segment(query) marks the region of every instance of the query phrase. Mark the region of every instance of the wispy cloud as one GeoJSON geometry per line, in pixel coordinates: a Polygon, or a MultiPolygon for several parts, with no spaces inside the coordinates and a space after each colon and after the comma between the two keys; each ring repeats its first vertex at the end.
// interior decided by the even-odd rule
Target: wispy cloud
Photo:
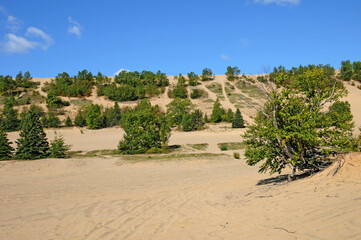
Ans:
{"type": "Polygon", "coordinates": [[[47,34],[41,30],[34,27],[29,27],[26,32],[25,37],[16,35],[14,33],[10,33],[5,36],[5,41],[0,45],[2,51],[8,54],[22,53],[23,54],[28,53],[30,49],[31,50],[33,49],[40,48],[44,50],[48,49],[48,47],[54,43],[53,39],[47,34]],[[36,38],[39,40],[31,40],[29,39],[34,39],[32,38],[36,38]]]}
{"type": "Polygon", "coordinates": [[[83,28],[79,23],[80,22],[78,22],[70,17],[68,17],[69,25],[68,29],[68,33],[73,34],[77,36],[79,38],[81,37],[83,28]]]}
{"type": "Polygon", "coordinates": [[[281,6],[290,5],[297,5],[299,4],[301,0],[254,0],[255,3],[270,4],[274,3],[281,6]]]}
{"type": "Polygon", "coordinates": [[[118,71],[113,74],[116,75],[117,75],[121,72],[125,71],[126,72],[131,72],[129,70],[125,69],[119,69],[118,71]]]}
{"type": "Polygon", "coordinates": [[[11,15],[9,15],[8,17],[7,15],[6,28],[12,32],[16,32],[20,30],[22,25],[22,21],[21,21],[17,18],[11,15]]]}
{"type": "Polygon", "coordinates": [[[27,29],[26,36],[31,37],[37,37],[41,38],[42,41],[38,44],[43,50],[47,50],[50,45],[54,44],[54,42],[52,38],[47,34],[41,30],[37,28],[33,27],[30,27],[27,29]]]}
{"type": "Polygon", "coordinates": [[[222,61],[223,60],[231,60],[232,58],[230,56],[223,54],[221,56],[222,61]]]}

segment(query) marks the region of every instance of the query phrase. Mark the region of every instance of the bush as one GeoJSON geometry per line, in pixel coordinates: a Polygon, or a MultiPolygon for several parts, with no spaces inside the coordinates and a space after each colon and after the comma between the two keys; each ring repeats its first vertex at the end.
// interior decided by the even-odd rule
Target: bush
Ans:
{"type": "Polygon", "coordinates": [[[87,113],[86,116],[86,122],[89,129],[99,129],[104,127],[105,125],[105,118],[101,113],[101,108],[100,106],[96,104],[94,105],[92,104],[89,108],[87,113]]]}
{"type": "Polygon", "coordinates": [[[66,145],[62,136],[55,135],[55,137],[53,141],[51,141],[50,146],[49,152],[51,158],[67,158],[66,151],[70,150],[71,145],[66,145]]]}
{"type": "Polygon", "coordinates": [[[158,105],[153,106],[147,101],[141,101],[134,110],[129,110],[125,112],[121,120],[121,125],[125,132],[123,139],[119,143],[118,148],[122,153],[129,154],[140,154],[157,149],[163,152],[167,150],[167,145],[171,130],[167,121],[165,114],[160,111],[158,105]]]}
{"type": "Polygon", "coordinates": [[[244,128],[244,122],[243,118],[239,109],[237,109],[232,122],[232,128],[244,128]]]}
{"type": "Polygon", "coordinates": [[[240,159],[240,153],[238,152],[233,152],[233,157],[236,159],[240,159]]]}
{"type": "Polygon", "coordinates": [[[227,151],[228,150],[227,146],[223,145],[223,147],[222,145],[220,149],[222,150],[220,151],[227,151]]]}
{"type": "Polygon", "coordinates": [[[66,128],[67,127],[72,127],[73,125],[71,118],[68,116],[67,117],[64,124],[66,128]]]}
{"type": "Polygon", "coordinates": [[[86,112],[84,111],[78,110],[77,114],[74,121],[74,125],[80,127],[86,126],[87,125],[86,120],[86,112]]]}
{"type": "Polygon", "coordinates": [[[208,68],[204,68],[202,72],[201,79],[203,81],[213,80],[213,74],[212,70],[208,68]]]}
{"type": "Polygon", "coordinates": [[[237,80],[239,79],[240,69],[239,71],[238,67],[232,67],[228,66],[227,68],[227,72],[224,74],[226,75],[228,80],[231,81],[237,80]]]}
{"type": "Polygon", "coordinates": [[[225,110],[222,108],[218,98],[217,99],[215,103],[214,103],[211,117],[211,121],[215,123],[217,123],[222,121],[222,114],[223,116],[225,114],[225,110]]]}
{"type": "Polygon", "coordinates": [[[52,112],[48,112],[47,116],[46,117],[43,122],[44,126],[44,127],[59,128],[61,126],[61,122],[59,118],[52,112]]]}

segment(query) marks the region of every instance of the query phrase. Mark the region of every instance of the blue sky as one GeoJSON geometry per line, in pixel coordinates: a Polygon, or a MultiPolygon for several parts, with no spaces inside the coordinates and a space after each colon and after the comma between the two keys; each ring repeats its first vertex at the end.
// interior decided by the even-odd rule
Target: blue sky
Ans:
{"type": "Polygon", "coordinates": [[[330,64],[338,69],[341,61],[348,59],[352,61],[361,60],[361,1],[357,0],[207,0],[188,0],[178,1],[152,0],[115,1],[103,0],[60,0],[0,0],[0,74],[14,76],[20,71],[29,71],[35,77],[53,77],[64,71],[72,75],[83,69],[87,69],[95,74],[99,71],[106,75],[111,76],[120,69],[162,71],[169,75],[186,74],[191,71],[199,74],[204,67],[211,68],[215,74],[224,74],[227,66],[239,66],[241,73],[250,74],[263,73],[265,68],[281,65],[288,67],[310,64],[330,64]]]}

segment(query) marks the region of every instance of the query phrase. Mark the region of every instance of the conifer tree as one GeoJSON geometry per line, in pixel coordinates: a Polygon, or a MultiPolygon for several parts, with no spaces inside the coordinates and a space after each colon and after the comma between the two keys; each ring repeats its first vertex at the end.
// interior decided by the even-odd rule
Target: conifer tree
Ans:
{"type": "Polygon", "coordinates": [[[86,120],[84,115],[86,114],[80,110],[79,110],[76,116],[74,121],[74,125],[80,127],[86,126],[86,120]]]}
{"type": "Polygon", "coordinates": [[[222,108],[218,98],[217,99],[215,103],[214,102],[211,118],[212,122],[217,123],[222,121],[222,116],[225,112],[226,111],[222,108]]]}
{"type": "Polygon", "coordinates": [[[239,109],[237,109],[232,122],[232,128],[244,128],[244,123],[243,118],[239,109]]]}
{"type": "Polygon", "coordinates": [[[74,125],[73,124],[71,119],[68,115],[67,117],[64,124],[65,124],[66,127],[70,127],[74,125]]]}
{"type": "Polygon", "coordinates": [[[66,151],[70,150],[71,145],[66,145],[64,140],[63,136],[59,135],[59,137],[56,133],[54,140],[50,142],[50,148],[49,150],[51,159],[52,158],[67,158],[66,151]]]}
{"type": "Polygon", "coordinates": [[[4,130],[8,132],[11,131],[15,131],[19,130],[20,122],[20,121],[18,118],[18,112],[13,107],[13,105],[15,101],[13,97],[10,98],[5,100],[4,103],[3,115],[5,116],[4,121],[3,126],[4,124],[4,130]]]}
{"type": "Polygon", "coordinates": [[[11,158],[12,157],[12,153],[14,150],[15,149],[11,147],[11,142],[8,140],[7,135],[4,131],[1,125],[0,128],[0,160],[6,160],[11,158]]]}
{"type": "Polygon", "coordinates": [[[49,144],[47,140],[46,135],[44,131],[43,126],[37,113],[36,112],[36,108],[33,104],[29,110],[24,120],[20,134],[20,138],[16,141],[17,145],[17,149],[14,156],[18,159],[35,159],[46,158],[49,154],[48,152],[49,148],[49,144]]]}

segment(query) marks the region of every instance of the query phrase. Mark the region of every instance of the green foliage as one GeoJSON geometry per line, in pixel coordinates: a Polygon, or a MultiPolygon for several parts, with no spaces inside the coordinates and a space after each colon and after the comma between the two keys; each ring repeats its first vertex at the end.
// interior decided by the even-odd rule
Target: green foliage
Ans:
{"type": "Polygon", "coordinates": [[[239,71],[238,67],[232,67],[228,66],[227,68],[227,72],[224,74],[226,75],[228,80],[231,81],[237,80],[239,79],[240,69],[239,71]]]}
{"type": "Polygon", "coordinates": [[[166,151],[168,140],[170,136],[170,127],[167,121],[165,114],[160,111],[158,105],[153,106],[147,101],[142,100],[134,110],[130,110],[124,113],[121,120],[121,125],[125,132],[123,139],[119,143],[118,148],[122,153],[129,154],[140,154],[149,151],[153,152],[166,151]]]}
{"type": "Polygon", "coordinates": [[[7,160],[12,158],[12,153],[14,150],[13,146],[12,148],[11,145],[12,143],[8,140],[7,135],[4,131],[2,127],[0,125],[0,160],[7,160]]]}
{"type": "Polygon", "coordinates": [[[233,157],[236,159],[240,159],[240,153],[238,152],[233,152],[233,157]]]}
{"type": "Polygon", "coordinates": [[[46,106],[49,108],[60,108],[64,106],[69,106],[70,104],[69,102],[65,102],[63,101],[58,97],[55,89],[50,89],[48,92],[46,100],[46,106]]]}
{"type": "Polygon", "coordinates": [[[173,94],[174,98],[180,98],[184,99],[188,97],[187,95],[187,91],[186,87],[182,86],[184,85],[179,85],[179,83],[173,91],[173,94]]]}
{"type": "Polygon", "coordinates": [[[225,111],[221,106],[219,99],[217,99],[213,106],[212,114],[211,117],[211,121],[215,123],[218,123],[222,121],[222,115],[226,114],[225,113],[225,111]]]}
{"type": "Polygon", "coordinates": [[[200,89],[194,88],[196,89],[193,89],[190,95],[191,99],[197,99],[202,97],[207,96],[205,92],[201,89],[200,89]]]}
{"type": "Polygon", "coordinates": [[[50,147],[49,151],[51,159],[52,158],[65,158],[67,157],[66,152],[70,150],[71,146],[70,145],[66,145],[64,139],[62,135],[58,136],[56,133],[54,140],[50,142],[50,147]]]}
{"type": "Polygon", "coordinates": [[[167,105],[167,118],[171,126],[177,125],[177,126],[181,125],[183,118],[183,116],[190,114],[191,110],[192,110],[193,106],[190,100],[188,99],[183,99],[177,98],[167,105]]]}
{"type": "Polygon", "coordinates": [[[21,70],[16,77],[15,82],[17,87],[26,88],[33,88],[37,86],[38,84],[32,81],[32,78],[29,71],[25,72],[23,76],[21,70]]]}
{"type": "Polygon", "coordinates": [[[81,110],[78,110],[77,114],[74,120],[74,125],[79,127],[83,127],[87,125],[86,118],[86,112],[81,110]]]}
{"type": "Polygon", "coordinates": [[[352,67],[353,65],[353,76],[352,78],[360,82],[361,82],[361,62],[359,61],[354,61],[352,67]]]}
{"type": "Polygon", "coordinates": [[[189,72],[191,73],[188,73],[188,81],[190,86],[197,86],[199,83],[199,76],[193,72],[189,72]]]}
{"type": "Polygon", "coordinates": [[[212,70],[208,68],[204,68],[202,72],[201,79],[203,81],[213,80],[214,77],[213,74],[212,70]]]}
{"type": "Polygon", "coordinates": [[[11,76],[7,75],[7,76],[0,75],[0,94],[4,96],[8,96],[13,91],[17,88],[16,83],[11,76]]]}
{"type": "Polygon", "coordinates": [[[20,121],[18,118],[18,111],[14,109],[13,105],[15,101],[14,97],[11,96],[10,98],[5,98],[4,101],[4,107],[2,113],[4,117],[3,122],[3,127],[6,132],[15,131],[19,130],[20,126],[20,121]]]}
{"type": "Polygon", "coordinates": [[[48,157],[49,144],[48,142],[39,116],[34,105],[32,105],[29,110],[24,120],[20,134],[20,138],[16,141],[17,147],[15,154],[16,159],[37,159],[44,158],[48,157]]]}
{"type": "Polygon", "coordinates": [[[223,114],[222,117],[222,121],[228,122],[231,123],[233,121],[234,115],[233,111],[230,109],[228,109],[227,113],[223,114]]]}
{"type": "Polygon", "coordinates": [[[203,127],[205,123],[203,119],[203,113],[198,109],[191,113],[192,114],[186,113],[188,114],[183,115],[183,117],[181,125],[183,131],[194,131],[203,129],[203,127]]]}
{"type": "Polygon", "coordinates": [[[91,72],[86,71],[88,70],[82,70],[84,71],[79,71],[77,76],[71,77],[70,77],[68,73],[64,72],[59,74],[56,76],[55,81],[50,84],[50,89],[53,89],[56,93],[56,95],[61,96],[75,97],[90,96],[91,94],[94,83],[94,78],[91,72]]]}
{"type": "Polygon", "coordinates": [[[56,116],[54,112],[48,112],[46,116],[43,121],[43,125],[44,127],[55,128],[59,128],[61,126],[61,122],[58,116],[56,116]]]}
{"type": "Polygon", "coordinates": [[[350,61],[351,60],[345,60],[347,61],[342,61],[341,64],[341,76],[343,80],[347,81],[351,80],[353,73],[353,71],[352,67],[353,67],[350,61]]]}
{"type": "Polygon", "coordinates": [[[87,113],[86,115],[86,119],[87,125],[89,129],[99,129],[104,127],[105,125],[105,117],[102,115],[100,106],[96,104],[92,104],[89,108],[87,113]]]}
{"type": "Polygon", "coordinates": [[[347,103],[338,103],[330,108],[330,111],[326,111],[325,103],[333,103],[346,94],[346,91],[342,84],[328,74],[325,68],[320,66],[310,68],[302,69],[302,73],[290,72],[280,72],[275,76],[274,81],[278,87],[268,94],[270,98],[258,114],[255,120],[255,124],[250,126],[244,135],[245,142],[247,146],[245,154],[248,165],[255,165],[260,162],[264,162],[260,167],[259,172],[265,172],[269,170],[271,174],[277,172],[281,173],[282,169],[289,165],[295,172],[296,170],[319,169],[323,164],[325,158],[330,151],[350,151],[352,147],[352,134],[350,126],[350,114],[340,111],[340,108],[345,107],[347,103]]]}
{"type": "Polygon", "coordinates": [[[157,95],[159,95],[164,87],[169,85],[169,81],[165,74],[159,71],[156,74],[150,71],[142,71],[141,73],[137,72],[121,71],[115,78],[114,83],[109,83],[109,81],[100,81],[101,83],[97,84],[98,88],[97,92],[98,96],[105,96],[111,100],[116,101],[132,101],[145,98],[146,96],[151,97],[157,95]]]}
{"type": "Polygon", "coordinates": [[[73,123],[70,117],[68,115],[67,117],[64,124],[66,128],[67,127],[72,127],[73,125],[73,123]]]}
{"type": "Polygon", "coordinates": [[[104,114],[105,118],[106,126],[109,127],[115,126],[120,124],[121,116],[121,111],[117,102],[116,101],[113,108],[109,108],[105,110],[103,116],[104,114]]]}
{"type": "Polygon", "coordinates": [[[232,128],[244,128],[244,122],[243,118],[239,109],[237,109],[232,122],[232,128]]]}
{"type": "Polygon", "coordinates": [[[223,145],[222,145],[220,149],[222,150],[220,151],[227,151],[228,150],[227,146],[223,145]]]}

